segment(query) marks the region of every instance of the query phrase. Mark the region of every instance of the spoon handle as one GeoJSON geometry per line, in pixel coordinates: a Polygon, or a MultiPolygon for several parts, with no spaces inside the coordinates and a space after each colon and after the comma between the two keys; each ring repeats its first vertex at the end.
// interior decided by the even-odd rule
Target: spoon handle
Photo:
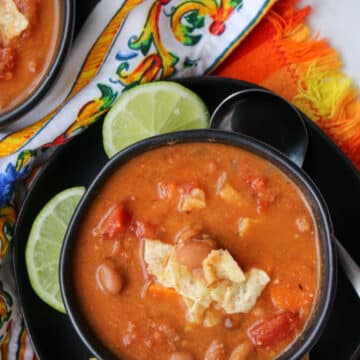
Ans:
{"type": "Polygon", "coordinates": [[[360,298],[360,268],[359,266],[349,254],[337,238],[334,238],[337,246],[339,260],[346,275],[351,283],[359,298],[360,298]]]}

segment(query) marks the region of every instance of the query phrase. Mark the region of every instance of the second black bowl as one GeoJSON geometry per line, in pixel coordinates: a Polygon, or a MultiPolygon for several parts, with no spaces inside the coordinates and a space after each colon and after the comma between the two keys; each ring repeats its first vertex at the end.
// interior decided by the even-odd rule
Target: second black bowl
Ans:
{"type": "Polygon", "coordinates": [[[20,119],[21,116],[28,112],[38,104],[43,98],[55,80],[63,64],[70,47],[74,35],[75,15],[75,0],[61,0],[59,3],[60,17],[59,40],[51,63],[48,68],[46,73],[42,77],[38,86],[22,101],[19,104],[3,113],[0,114],[0,128],[5,126],[20,119]]]}

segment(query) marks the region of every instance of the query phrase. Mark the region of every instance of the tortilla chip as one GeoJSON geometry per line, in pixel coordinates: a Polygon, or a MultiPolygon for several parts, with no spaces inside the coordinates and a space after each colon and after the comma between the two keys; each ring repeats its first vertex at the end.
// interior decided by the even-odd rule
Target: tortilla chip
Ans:
{"type": "Polygon", "coordinates": [[[200,301],[194,301],[188,298],[183,298],[184,301],[187,307],[187,312],[186,317],[189,322],[194,323],[201,324],[204,320],[205,310],[206,312],[207,307],[203,306],[200,301]]]}
{"type": "Polygon", "coordinates": [[[12,0],[0,0],[0,35],[6,39],[4,40],[10,40],[15,37],[21,34],[28,26],[29,22],[25,16],[19,11],[14,1],[12,0]]]}
{"type": "Polygon", "coordinates": [[[194,188],[190,193],[191,194],[182,195],[180,200],[179,207],[179,211],[184,212],[190,211],[196,209],[201,209],[206,207],[206,199],[204,191],[198,188],[194,188]]]}
{"type": "Polygon", "coordinates": [[[170,245],[162,242],[158,240],[145,239],[144,256],[145,261],[148,267],[148,272],[154,276],[159,279],[162,277],[163,272],[168,260],[171,253],[173,247],[170,245]]]}
{"type": "Polygon", "coordinates": [[[211,301],[206,285],[198,278],[193,275],[191,270],[186,266],[181,264],[177,259],[174,248],[170,245],[161,242],[157,240],[152,240],[146,239],[145,244],[144,259],[147,264],[149,273],[155,276],[157,281],[164,287],[173,288],[183,297],[201,305],[207,307],[211,301]]]}
{"type": "Polygon", "coordinates": [[[246,280],[244,274],[238,264],[227,250],[212,250],[205,260],[203,261],[203,265],[204,275],[206,280],[209,285],[219,280],[229,280],[236,283],[241,283],[246,280]]]}
{"type": "Polygon", "coordinates": [[[222,308],[228,314],[247,312],[255,305],[257,299],[270,279],[264,271],[257,269],[251,269],[248,273],[244,274],[239,266],[227,250],[212,250],[203,263],[204,279],[194,275],[191,269],[179,262],[174,247],[157,240],[145,239],[144,258],[150,274],[156,277],[157,282],[164,287],[174,289],[182,297],[187,309],[187,321],[194,323],[202,323],[207,327],[217,325],[221,320],[220,314],[213,311],[212,303],[222,308]]]}
{"type": "Polygon", "coordinates": [[[209,296],[208,291],[205,285],[199,278],[194,276],[192,272],[187,266],[183,265],[178,261],[176,256],[174,252],[170,257],[169,261],[164,271],[165,283],[164,281],[165,286],[172,287],[182,296],[192,300],[197,303],[201,305],[206,307],[210,305],[211,300],[209,296]]]}
{"type": "Polygon", "coordinates": [[[221,305],[225,312],[229,314],[240,313],[246,313],[250,311],[255,304],[257,299],[267,284],[271,280],[264,271],[257,269],[252,269],[246,273],[246,281],[240,284],[231,283],[231,285],[224,282],[222,282],[213,289],[211,295],[213,299],[221,305]]]}
{"type": "Polygon", "coordinates": [[[243,200],[242,199],[240,195],[232,186],[228,184],[224,184],[224,185],[219,192],[219,196],[224,200],[231,203],[239,203],[243,200]]]}

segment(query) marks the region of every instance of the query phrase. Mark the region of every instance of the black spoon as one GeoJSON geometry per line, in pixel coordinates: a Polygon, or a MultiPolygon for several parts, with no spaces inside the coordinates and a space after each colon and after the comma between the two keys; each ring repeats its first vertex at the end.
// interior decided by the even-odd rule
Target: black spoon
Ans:
{"type": "MultiPolygon", "coordinates": [[[[302,167],[306,154],[308,145],[308,133],[302,117],[300,113],[291,103],[279,96],[269,91],[261,89],[247,89],[249,90],[240,91],[231,95],[221,102],[212,115],[211,120],[211,127],[224,130],[238,132],[253,137],[266,143],[272,146],[284,154],[291,160],[300,167],[302,167]]],[[[360,297],[360,268],[348,253],[339,241],[334,237],[338,252],[338,256],[343,269],[359,297],[360,297]]]]}
{"type": "Polygon", "coordinates": [[[251,136],[272,146],[288,156],[296,164],[301,167],[303,163],[307,149],[308,143],[308,134],[302,117],[298,110],[291,104],[281,97],[274,94],[269,91],[260,89],[250,89],[235,93],[226,98],[215,110],[211,119],[211,127],[231,131],[239,132],[251,136]]]}

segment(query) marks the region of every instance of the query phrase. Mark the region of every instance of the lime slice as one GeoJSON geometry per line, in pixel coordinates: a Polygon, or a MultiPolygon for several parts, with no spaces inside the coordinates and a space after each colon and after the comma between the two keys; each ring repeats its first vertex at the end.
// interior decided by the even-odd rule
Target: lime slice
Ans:
{"type": "Polygon", "coordinates": [[[209,113],[203,101],[194,93],[183,86],[173,82],[159,81],[134,87],[123,94],[121,96],[107,115],[104,122],[103,129],[103,143],[106,154],[111,157],[122,149],[138,141],[148,137],[163,133],[185,130],[204,128],[208,127],[209,123],[209,113]]]}
{"type": "Polygon", "coordinates": [[[32,226],[25,250],[26,265],[32,287],[38,296],[46,303],[58,311],[65,313],[65,310],[61,296],[59,282],[59,261],[61,248],[66,231],[72,215],[77,205],[85,190],[85,187],[75,187],[64,190],[52,198],[42,209],[37,216],[32,226]]]}

